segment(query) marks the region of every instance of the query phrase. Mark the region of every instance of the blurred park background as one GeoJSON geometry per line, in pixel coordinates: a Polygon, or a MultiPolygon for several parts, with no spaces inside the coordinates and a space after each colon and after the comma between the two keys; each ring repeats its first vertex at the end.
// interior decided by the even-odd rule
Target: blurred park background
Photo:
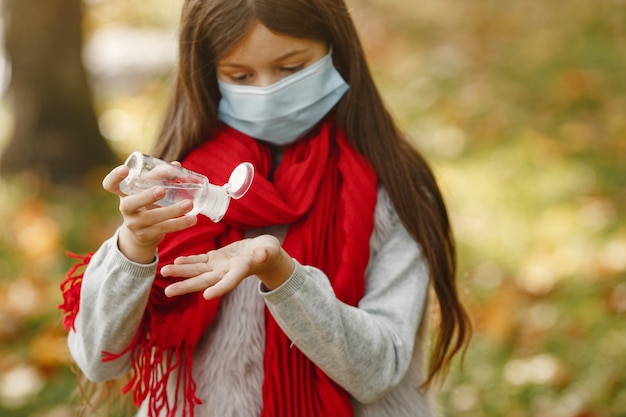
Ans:
{"type": "MultiPolygon", "coordinates": [[[[626,0],[515,1],[511,0],[349,0],[378,83],[391,110],[430,160],[446,195],[459,245],[459,284],[475,325],[475,335],[462,368],[457,360],[437,399],[442,416],[502,417],[626,417],[626,0]]],[[[176,29],[181,0],[47,0],[0,0],[5,49],[0,55],[0,253],[0,416],[73,417],[77,379],[66,350],[61,314],[56,307],[61,301],[59,285],[71,263],[64,251],[83,253],[94,250],[118,225],[117,199],[100,190],[104,174],[133,150],[150,151],[166,98],[176,56],[176,29]],[[73,67],[75,57],[64,48],[80,47],[86,73],[73,67]],[[58,74],[53,84],[35,92],[36,80],[58,74]]]]}

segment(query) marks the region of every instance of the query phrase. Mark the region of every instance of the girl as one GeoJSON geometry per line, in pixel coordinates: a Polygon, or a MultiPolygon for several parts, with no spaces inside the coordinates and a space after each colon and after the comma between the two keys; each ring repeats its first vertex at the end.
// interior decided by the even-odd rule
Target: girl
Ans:
{"type": "Polygon", "coordinates": [[[233,203],[220,223],[189,215],[190,200],[165,208],[154,205],[165,193],[160,186],[129,197],[118,190],[129,169],[123,166],[113,169],[102,182],[105,189],[119,195],[123,225],[90,258],[83,278],[71,276],[64,285],[70,351],[84,374],[93,381],[107,381],[132,373],[128,386],[141,416],[433,416],[433,407],[425,390],[447,370],[454,355],[465,348],[470,336],[470,325],[455,286],[455,248],[444,203],[429,166],[396,127],[376,90],[348,10],[342,0],[186,0],[183,8],[177,81],[154,154],[206,175],[213,183],[222,184],[236,165],[247,160],[255,165],[256,177],[247,195],[233,203]],[[441,311],[428,369],[423,365],[427,298],[431,284],[441,311]]]}

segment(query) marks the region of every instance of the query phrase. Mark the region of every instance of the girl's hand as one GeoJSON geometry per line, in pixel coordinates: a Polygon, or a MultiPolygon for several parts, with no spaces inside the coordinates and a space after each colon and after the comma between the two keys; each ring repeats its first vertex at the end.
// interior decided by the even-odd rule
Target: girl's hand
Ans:
{"type": "Polygon", "coordinates": [[[268,289],[275,289],[290,277],[295,267],[294,261],[282,248],[279,241],[272,235],[263,235],[255,238],[242,240],[205,254],[177,258],[173,264],[165,266],[160,271],[163,276],[181,277],[188,278],[170,285],[165,289],[166,296],[171,297],[199,291],[203,291],[203,297],[207,300],[225,295],[234,289],[246,278],[252,275],[256,275],[268,289]]]}
{"type": "Polygon", "coordinates": [[[123,224],[119,230],[118,245],[121,252],[130,260],[139,263],[151,263],[154,259],[157,245],[161,242],[167,233],[182,230],[195,225],[197,221],[197,216],[185,216],[184,214],[192,210],[193,204],[189,199],[167,207],[160,207],[153,204],[164,197],[165,190],[161,187],[153,187],[135,195],[127,196],[120,191],[119,185],[129,172],[128,167],[122,165],[112,170],[103,180],[103,188],[108,191],[120,197],[119,210],[123,217],[123,224]]]}

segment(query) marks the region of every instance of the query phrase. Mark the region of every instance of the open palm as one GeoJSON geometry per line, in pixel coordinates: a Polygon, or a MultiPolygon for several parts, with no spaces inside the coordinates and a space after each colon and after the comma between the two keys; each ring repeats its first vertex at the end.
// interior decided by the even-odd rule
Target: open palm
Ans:
{"type": "Polygon", "coordinates": [[[162,268],[161,272],[163,276],[186,278],[168,286],[165,290],[165,294],[170,297],[201,291],[205,299],[212,299],[226,294],[233,290],[246,278],[252,275],[272,275],[274,270],[280,271],[281,246],[279,241],[272,235],[262,235],[255,238],[241,240],[205,254],[195,255],[177,258],[173,263],[162,268]]]}

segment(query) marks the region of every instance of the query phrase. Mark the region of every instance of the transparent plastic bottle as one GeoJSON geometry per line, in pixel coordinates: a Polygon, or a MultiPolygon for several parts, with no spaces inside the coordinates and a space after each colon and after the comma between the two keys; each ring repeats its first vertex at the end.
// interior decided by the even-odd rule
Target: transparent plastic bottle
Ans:
{"type": "Polygon", "coordinates": [[[254,166],[248,162],[241,163],[233,170],[227,183],[222,186],[211,184],[206,176],[166,162],[162,160],[134,151],[127,159],[125,164],[130,170],[129,174],[120,184],[120,190],[127,195],[132,195],[153,187],[158,186],[165,188],[165,196],[155,203],[160,206],[169,206],[185,199],[192,200],[194,207],[188,214],[193,215],[200,213],[208,217],[214,222],[220,221],[226,213],[231,198],[239,199],[248,191],[254,176],[254,166]]]}

